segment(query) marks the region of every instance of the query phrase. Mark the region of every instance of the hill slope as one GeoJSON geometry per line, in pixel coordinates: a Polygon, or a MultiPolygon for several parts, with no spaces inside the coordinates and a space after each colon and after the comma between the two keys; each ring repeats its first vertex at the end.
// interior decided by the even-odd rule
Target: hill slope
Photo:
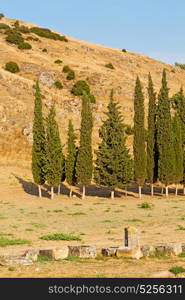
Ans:
{"type": "MultiPolygon", "coordinates": [[[[65,144],[68,121],[69,117],[73,120],[77,134],[79,133],[80,121],[81,102],[80,98],[71,94],[70,90],[74,83],[80,79],[87,80],[91,88],[92,93],[96,96],[96,104],[92,104],[94,117],[93,143],[96,148],[98,137],[98,130],[104,117],[103,113],[106,109],[111,88],[115,89],[115,98],[120,104],[124,118],[126,124],[132,124],[133,114],[133,93],[136,76],[139,75],[146,95],[147,79],[148,73],[151,72],[155,87],[158,92],[161,82],[161,74],[164,67],[167,71],[167,77],[170,89],[170,94],[177,92],[181,86],[185,85],[185,72],[179,68],[161,62],[142,55],[130,52],[122,52],[121,49],[115,49],[77,40],[67,36],[68,42],[51,40],[45,38],[39,37],[40,41],[31,41],[32,50],[19,50],[16,45],[7,43],[5,39],[5,34],[0,29],[0,141],[0,156],[8,158],[21,158],[29,159],[32,139],[31,132],[33,116],[34,94],[34,86],[35,80],[39,79],[43,96],[44,112],[46,113],[52,102],[56,102],[57,112],[57,117],[60,127],[60,132],[63,144],[65,144]],[[3,69],[7,61],[16,61],[20,68],[20,72],[15,75],[3,69]],[[66,74],[62,72],[63,65],[69,65],[75,72],[76,77],[75,80],[66,80],[66,74]],[[58,90],[54,85],[55,80],[60,80],[65,88],[58,90]],[[115,69],[112,70],[105,67],[106,63],[112,63],[115,69]],[[64,62],[59,65],[53,62],[58,59],[64,62]],[[47,48],[47,52],[42,51],[47,48]]],[[[2,18],[0,23],[5,23],[11,26],[17,20],[2,18]]],[[[19,21],[20,25],[24,25],[32,28],[34,25],[19,21]]],[[[27,36],[38,37],[32,33],[22,35],[26,38],[27,36]]],[[[145,106],[147,114],[147,97],[145,97],[146,104],[145,106]]]]}

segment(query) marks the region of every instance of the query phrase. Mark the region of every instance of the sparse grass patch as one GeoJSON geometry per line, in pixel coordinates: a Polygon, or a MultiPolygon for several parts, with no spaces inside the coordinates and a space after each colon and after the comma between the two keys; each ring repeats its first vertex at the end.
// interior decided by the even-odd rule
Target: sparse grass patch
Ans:
{"type": "Polygon", "coordinates": [[[152,209],[154,206],[154,204],[147,202],[141,202],[143,203],[136,205],[140,208],[145,209],[152,209]]]}
{"type": "Polygon", "coordinates": [[[127,222],[144,222],[142,220],[135,218],[131,219],[128,219],[127,222]]]}
{"type": "Polygon", "coordinates": [[[86,215],[86,213],[82,212],[76,212],[74,213],[70,213],[67,215],[75,216],[86,215]]]}
{"type": "Polygon", "coordinates": [[[63,89],[63,85],[62,85],[61,81],[58,80],[54,82],[55,87],[58,89],[63,89]]]}
{"type": "Polygon", "coordinates": [[[53,259],[43,255],[38,255],[37,262],[44,262],[53,261],[53,259]]]}
{"type": "Polygon", "coordinates": [[[57,60],[56,59],[54,63],[57,64],[62,64],[64,62],[62,60],[58,59],[57,60]]]}
{"type": "Polygon", "coordinates": [[[101,223],[111,223],[113,221],[109,220],[105,220],[101,221],[101,223]]]}
{"type": "Polygon", "coordinates": [[[26,244],[30,244],[30,241],[29,240],[19,239],[9,239],[1,237],[0,238],[0,247],[3,247],[11,245],[19,245],[26,244]]]}
{"type": "Polygon", "coordinates": [[[53,211],[53,212],[58,213],[62,212],[64,211],[60,209],[56,209],[54,210],[53,211]]]}
{"type": "Polygon", "coordinates": [[[182,217],[179,219],[185,221],[185,217],[182,217]]]}
{"type": "Polygon", "coordinates": [[[33,222],[29,223],[29,224],[37,228],[42,228],[47,227],[43,224],[34,222],[33,222]]]}
{"type": "Polygon", "coordinates": [[[183,252],[179,254],[178,257],[185,257],[185,252],[183,252]]]}
{"type": "Polygon", "coordinates": [[[80,236],[76,236],[71,234],[65,233],[53,233],[55,234],[51,234],[45,235],[40,237],[40,239],[47,240],[65,240],[69,241],[74,240],[80,241],[81,239],[81,237],[80,236]]]}
{"type": "Polygon", "coordinates": [[[9,266],[8,269],[8,271],[15,271],[16,269],[16,267],[14,266],[9,266]]]}
{"type": "Polygon", "coordinates": [[[77,206],[82,206],[82,204],[80,203],[75,203],[72,205],[77,206]]]}
{"type": "Polygon", "coordinates": [[[177,225],[177,229],[175,230],[185,230],[185,226],[184,228],[182,225],[177,225]]]}
{"type": "Polygon", "coordinates": [[[26,231],[30,231],[28,232],[33,231],[34,231],[34,229],[28,228],[26,229],[24,230],[26,231]]]}
{"type": "Polygon", "coordinates": [[[185,268],[184,268],[181,266],[175,266],[171,268],[170,267],[169,271],[174,274],[177,275],[177,274],[185,272],[185,268]]]}
{"type": "Polygon", "coordinates": [[[68,257],[63,260],[78,262],[82,261],[81,260],[79,257],[74,256],[68,256],[68,257]]]}
{"type": "Polygon", "coordinates": [[[109,63],[105,65],[105,67],[110,69],[114,69],[114,67],[112,63],[109,63]]]}

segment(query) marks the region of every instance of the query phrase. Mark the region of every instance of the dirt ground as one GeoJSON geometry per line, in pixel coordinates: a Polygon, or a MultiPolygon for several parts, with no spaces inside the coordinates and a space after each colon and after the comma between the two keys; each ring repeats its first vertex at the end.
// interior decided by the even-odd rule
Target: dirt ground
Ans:
{"type": "MultiPolygon", "coordinates": [[[[134,191],[129,191],[127,198],[123,191],[117,194],[116,198],[112,200],[109,197],[109,191],[94,186],[88,187],[86,200],[81,200],[80,195],[80,191],[78,187],[74,188],[75,196],[70,199],[68,196],[69,191],[66,185],[62,185],[61,195],[56,195],[52,201],[45,185],[43,192],[43,198],[39,199],[37,196],[37,190],[32,181],[30,168],[27,166],[4,165],[0,164],[0,234],[10,238],[14,238],[27,239],[31,241],[30,245],[0,247],[0,253],[8,249],[15,251],[32,247],[43,247],[53,245],[73,245],[88,244],[97,246],[98,253],[104,246],[119,246],[123,245],[123,234],[125,226],[135,226],[141,230],[141,245],[148,244],[154,245],[162,243],[173,242],[185,242],[185,231],[181,230],[177,230],[179,225],[185,228],[185,197],[181,194],[177,196],[171,193],[168,198],[158,193],[153,198],[148,194],[149,190],[145,189],[142,199],[138,199],[138,195],[134,191]],[[82,241],[45,241],[39,238],[43,235],[57,232],[72,233],[81,236],[82,241]],[[145,201],[153,204],[153,208],[149,209],[142,209],[137,205],[145,201]],[[77,211],[80,215],[74,215],[77,211]]],[[[96,277],[148,277],[152,274],[159,271],[167,270],[173,266],[181,266],[185,267],[185,258],[176,257],[164,258],[143,258],[139,260],[127,259],[103,258],[98,255],[97,259],[74,261],[69,261],[65,260],[61,261],[37,262],[30,266],[16,266],[15,271],[10,271],[8,266],[0,266],[0,277],[96,277]]]]}

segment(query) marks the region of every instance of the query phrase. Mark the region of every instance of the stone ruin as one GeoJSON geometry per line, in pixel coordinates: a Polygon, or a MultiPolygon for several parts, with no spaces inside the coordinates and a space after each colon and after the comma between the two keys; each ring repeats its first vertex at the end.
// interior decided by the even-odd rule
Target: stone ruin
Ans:
{"type": "MultiPolygon", "coordinates": [[[[10,250],[4,250],[4,252],[0,253],[0,265],[12,265],[17,264],[26,265],[30,265],[38,260],[38,255],[42,255],[54,260],[61,260],[71,256],[85,259],[90,258],[97,258],[97,250],[95,246],[89,245],[79,245],[73,246],[63,245],[61,246],[52,246],[44,248],[38,249],[17,250],[16,248],[10,250]]],[[[156,246],[150,245],[140,245],[140,230],[134,227],[125,227],[124,230],[124,242],[122,246],[112,246],[101,249],[101,256],[120,258],[128,258],[139,259],[142,257],[149,257],[153,255],[157,255],[176,256],[185,251],[185,243],[175,243],[161,244],[156,246]]]]}

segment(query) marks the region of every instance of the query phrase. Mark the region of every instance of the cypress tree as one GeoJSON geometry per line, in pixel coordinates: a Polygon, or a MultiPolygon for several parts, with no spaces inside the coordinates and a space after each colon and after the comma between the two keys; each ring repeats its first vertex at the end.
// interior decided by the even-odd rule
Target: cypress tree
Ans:
{"type": "Polygon", "coordinates": [[[147,147],[147,178],[149,181],[151,185],[151,194],[153,197],[153,184],[155,180],[156,171],[157,167],[156,168],[157,159],[156,134],[156,94],[154,90],[152,79],[150,74],[149,72],[148,81],[148,97],[149,101],[148,106],[148,126],[147,147]]]}
{"type": "Polygon", "coordinates": [[[45,132],[43,119],[42,112],[42,100],[38,81],[36,82],[35,101],[34,113],[33,130],[33,135],[32,156],[32,172],[34,181],[38,186],[39,193],[39,197],[41,197],[41,189],[40,185],[44,184],[45,180],[45,132]]]}
{"type": "Polygon", "coordinates": [[[173,143],[172,126],[170,110],[170,103],[168,94],[169,90],[167,84],[166,76],[166,72],[167,71],[163,70],[162,81],[162,85],[158,97],[158,106],[157,129],[157,141],[159,154],[158,169],[159,175],[159,179],[161,183],[165,185],[166,189],[166,196],[168,196],[168,185],[173,182],[175,169],[174,165],[175,159],[173,143]]]}
{"type": "Polygon", "coordinates": [[[78,150],[77,161],[76,166],[77,182],[81,184],[82,184],[83,187],[82,200],[85,196],[85,186],[91,183],[93,168],[92,146],[92,128],[93,124],[92,115],[90,104],[90,102],[87,94],[85,93],[84,92],[82,99],[82,106],[81,119],[80,140],[80,146],[78,150]]]}
{"type": "Polygon", "coordinates": [[[176,185],[176,196],[178,192],[177,185],[177,184],[181,182],[183,178],[183,158],[184,160],[183,145],[182,134],[180,117],[179,117],[177,113],[175,113],[175,114],[172,121],[173,127],[173,140],[174,144],[175,160],[175,167],[174,178],[174,182],[176,185]]]}
{"type": "Polygon", "coordinates": [[[61,182],[62,166],[62,156],[63,158],[61,143],[59,133],[58,125],[55,119],[56,114],[54,105],[52,105],[49,113],[46,119],[46,172],[46,176],[47,182],[51,187],[51,197],[53,200],[53,188],[58,186],[61,182]]]}
{"type": "Polygon", "coordinates": [[[139,187],[139,196],[141,199],[141,187],[144,183],[146,178],[146,163],[145,142],[145,138],[144,117],[144,97],[143,95],[141,83],[139,77],[137,77],[136,81],[134,97],[134,140],[133,144],[134,160],[134,174],[135,180],[139,187]]]}
{"type": "Polygon", "coordinates": [[[131,181],[133,173],[133,166],[131,158],[128,150],[126,146],[126,139],[124,133],[125,128],[124,127],[123,121],[118,103],[113,100],[113,90],[110,97],[110,101],[108,105],[108,112],[105,113],[107,117],[103,124],[99,130],[99,137],[101,138],[101,142],[96,153],[96,164],[94,177],[96,182],[101,185],[106,186],[111,190],[111,198],[114,198],[114,192],[117,187],[122,188],[128,184],[131,181]]]}
{"type": "MultiPolygon", "coordinates": [[[[76,166],[77,150],[75,143],[76,141],[76,136],[75,134],[73,125],[71,120],[69,120],[68,127],[68,137],[67,148],[66,167],[66,180],[70,187],[73,185],[76,183],[76,174],[75,170],[76,166]]],[[[70,198],[72,195],[72,189],[70,188],[70,198]]]]}

